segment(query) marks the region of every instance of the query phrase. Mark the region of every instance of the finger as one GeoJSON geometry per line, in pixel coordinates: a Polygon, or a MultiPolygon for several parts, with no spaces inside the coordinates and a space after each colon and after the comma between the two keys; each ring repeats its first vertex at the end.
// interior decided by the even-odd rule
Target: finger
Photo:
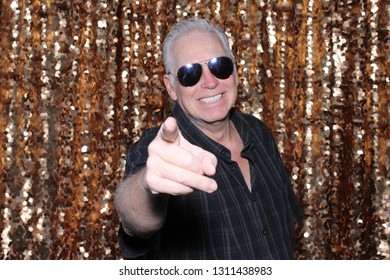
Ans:
{"type": "MultiPolygon", "coordinates": [[[[183,168],[191,170],[200,174],[203,174],[201,160],[196,157],[192,152],[177,145],[170,143],[165,142],[165,145],[160,143],[166,140],[162,140],[153,142],[148,146],[149,157],[148,161],[151,163],[155,162],[151,168],[158,170],[162,166],[167,163],[183,168]]],[[[178,141],[183,142],[182,139],[178,141]]]]}
{"type": "Polygon", "coordinates": [[[193,145],[192,149],[192,153],[194,157],[199,159],[201,166],[202,173],[207,175],[210,176],[214,175],[216,171],[217,161],[218,163],[216,156],[213,154],[197,146],[193,145]]]}
{"type": "Polygon", "coordinates": [[[161,164],[155,162],[149,164],[150,170],[157,170],[150,173],[147,180],[150,187],[159,192],[174,193],[180,192],[176,188],[180,186],[187,188],[197,189],[209,193],[213,192],[217,189],[217,185],[216,181],[202,174],[197,173],[187,169],[183,168],[167,163],[161,164]],[[159,178],[165,179],[175,183],[176,184],[172,184],[171,189],[158,190],[156,187],[162,184],[159,182],[159,178]],[[159,169],[153,169],[151,165],[155,163],[159,165],[159,169]]]}
{"type": "Polygon", "coordinates": [[[167,172],[164,174],[164,178],[174,181],[184,186],[188,187],[209,193],[213,192],[217,189],[217,185],[215,180],[204,175],[193,172],[186,169],[182,169],[172,166],[170,170],[172,172],[167,172]]]}
{"type": "Polygon", "coordinates": [[[156,176],[151,176],[149,186],[150,191],[154,194],[159,194],[180,195],[186,195],[193,192],[195,190],[194,189],[181,184],[174,181],[156,176]]]}
{"type": "Polygon", "coordinates": [[[209,176],[215,175],[217,163],[217,158],[212,154],[205,154],[201,159],[201,164],[204,175],[205,174],[209,176]]]}
{"type": "Polygon", "coordinates": [[[168,142],[173,143],[177,141],[179,137],[179,130],[177,126],[176,120],[172,117],[168,117],[162,125],[160,131],[160,132],[162,139],[168,142]]]}

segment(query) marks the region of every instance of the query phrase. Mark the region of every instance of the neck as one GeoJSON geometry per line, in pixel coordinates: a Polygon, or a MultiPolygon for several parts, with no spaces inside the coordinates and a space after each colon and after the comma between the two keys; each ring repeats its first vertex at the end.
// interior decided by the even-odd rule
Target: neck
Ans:
{"type": "MultiPolygon", "coordinates": [[[[203,120],[193,118],[189,115],[183,110],[181,110],[183,114],[201,131],[207,136],[211,139],[222,145],[226,147],[230,147],[236,144],[236,141],[242,141],[233,123],[230,119],[230,112],[222,119],[212,122],[207,122],[203,120]],[[238,135],[238,140],[237,138],[238,135]]],[[[180,106],[176,105],[180,108],[180,106]]]]}
{"type": "Polygon", "coordinates": [[[213,140],[226,147],[230,147],[234,143],[236,143],[238,134],[232,121],[228,117],[221,121],[211,123],[199,122],[193,122],[198,128],[200,130],[206,135],[213,140]]]}

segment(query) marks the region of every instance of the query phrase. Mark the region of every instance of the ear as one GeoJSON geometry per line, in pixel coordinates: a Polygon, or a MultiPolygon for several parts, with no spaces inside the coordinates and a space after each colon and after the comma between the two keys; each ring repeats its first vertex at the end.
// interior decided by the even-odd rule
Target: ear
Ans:
{"type": "Polygon", "coordinates": [[[234,77],[237,85],[239,82],[238,73],[236,69],[234,72],[234,77]]]}
{"type": "Polygon", "coordinates": [[[171,99],[175,101],[177,100],[177,96],[175,88],[171,83],[170,78],[169,80],[169,76],[170,75],[166,74],[164,76],[164,83],[169,95],[170,95],[171,99]]]}

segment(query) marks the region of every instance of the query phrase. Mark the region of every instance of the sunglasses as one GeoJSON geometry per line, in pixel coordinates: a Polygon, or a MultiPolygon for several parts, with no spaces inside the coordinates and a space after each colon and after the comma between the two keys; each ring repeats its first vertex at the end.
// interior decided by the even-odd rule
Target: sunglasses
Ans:
{"type": "MultiPolygon", "coordinates": [[[[189,87],[196,85],[199,81],[202,75],[202,67],[201,63],[191,63],[183,66],[179,68],[176,78],[177,78],[182,86],[189,87]]],[[[206,61],[209,69],[212,74],[219,79],[228,79],[233,72],[234,68],[233,61],[228,57],[220,56],[222,57],[216,57],[206,61]]]]}

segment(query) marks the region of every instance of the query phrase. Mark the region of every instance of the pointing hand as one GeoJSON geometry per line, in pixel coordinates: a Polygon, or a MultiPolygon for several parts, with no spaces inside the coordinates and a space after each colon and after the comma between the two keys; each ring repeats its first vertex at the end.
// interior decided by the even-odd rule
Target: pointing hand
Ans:
{"type": "Polygon", "coordinates": [[[152,193],[164,193],[174,195],[181,195],[193,192],[195,189],[210,193],[217,189],[217,183],[208,176],[212,176],[216,171],[217,159],[213,154],[199,147],[188,142],[182,135],[174,118],[169,117],[162,125],[156,137],[151,143],[148,148],[149,156],[146,166],[146,179],[147,185],[152,193]]]}

